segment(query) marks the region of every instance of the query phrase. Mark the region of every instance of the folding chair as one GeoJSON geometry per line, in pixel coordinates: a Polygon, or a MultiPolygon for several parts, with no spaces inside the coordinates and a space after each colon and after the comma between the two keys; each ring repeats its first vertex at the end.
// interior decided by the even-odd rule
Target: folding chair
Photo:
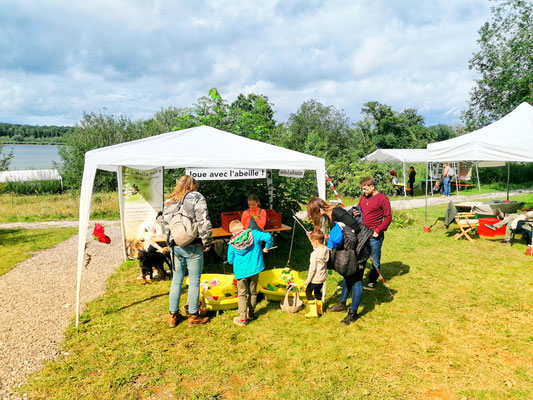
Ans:
{"type": "Polygon", "coordinates": [[[461,231],[454,236],[454,240],[457,240],[464,236],[466,238],[470,241],[474,241],[473,240],[469,233],[479,226],[479,220],[472,218],[476,215],[473,213],[457,213],[455,217],[455,221],[461,231]]]}

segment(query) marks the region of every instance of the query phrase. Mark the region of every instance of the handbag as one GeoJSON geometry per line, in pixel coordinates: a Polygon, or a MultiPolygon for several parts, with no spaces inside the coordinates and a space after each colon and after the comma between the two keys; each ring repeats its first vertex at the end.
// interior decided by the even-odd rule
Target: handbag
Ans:
{"type": "Polygon", "coordinates": [[[296,286],[290,285],[286,292],[284,300],[280,303],[280,307],[283,312],[292,313],[297,313],[301,308],[304,302],[300,298],[298,288],[297,290],[296,286]],[[290,298],[289,293],[294,290],[294,296],[290,298]]]}

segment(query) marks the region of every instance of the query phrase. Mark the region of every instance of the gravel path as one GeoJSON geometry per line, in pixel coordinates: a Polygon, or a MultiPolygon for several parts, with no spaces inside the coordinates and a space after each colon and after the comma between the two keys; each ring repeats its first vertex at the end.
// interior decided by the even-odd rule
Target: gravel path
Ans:
{"type": "MultiPolygon", "coordinates": [[[[27,376],[41,368],[43,363],[57,357],[60,353],[60,346],[64,339],[64,332],[75,313],[77,235],[52,248],[38,252],[30,259],[20,263],[17,267],[0,277],[0,325],[0,399],[21,399],[25,397],[11,392],[10,388],[25,382],[27,376]]],[[[87,251],[92,257],[91,262],[84,271],[80,303],[84,305],[104,293],[108,276],[122,263],[122,256],[120,226],[115,222],[103,222],[106,232],[111,239],[111,244],[107,245],[89,239],[87,251]]],[[[61,226],[65,226],[66,221],[62,221],[61,226]]],[[[36,224],[32,222],[31,227],[35,228],[36,224]]]]}
{"type": "MultiPolygon", "coordinates": [[[[30,259],[21,263],[15,268],[0,278],[0,325],[0,399],[22,399],[26,397],[11,392],[10,388],[24,383],[27,376],[41,368],[43,363],[53,359],[60,355],[60,346],[64,339],[64,332],[75,312],[76,261],[77,255],[77,235],[53,248],[38,252],[30,259]]],[[[121,238],[119,221],[100,221],[106,228],[106,234],[111,237],[111,245],[105,245],[90,239],[87,250],[92,257],[90,264],[84,271],[81,298],[82,306],[104,293],[107,278],[122,262],[121,238]]],[[[78,227],[78,221],[52,221],[36,223],[16,223],[0,224],[0,229],[71,227],[78,227]]],[[[505,193],[489,193],[476,196],[428,197],[428,205],[444,204],[450,201],[471,201],[505,197],[505,193]]],[[[392,200],[392,208],[396,210],[425,207],[425,199],[392,200]]],[[[533,192],[533,190],[511,191],[512,195],[533,192]]],[[[305,210],[301,216],[305,219],[305,210]]]]}

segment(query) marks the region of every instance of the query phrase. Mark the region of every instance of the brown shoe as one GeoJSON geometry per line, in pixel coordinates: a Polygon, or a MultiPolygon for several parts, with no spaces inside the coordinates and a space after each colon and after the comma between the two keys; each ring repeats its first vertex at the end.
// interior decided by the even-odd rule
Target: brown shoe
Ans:
{"type": "Polygon", "coordinates": [[[173,312],[175,313],[170,312],[169,325],[170,328],[174,328],[183,320],[183,316],[179,312],[173,312]]]}
{"type": "Polygon", "coordinates": [[[188,317],[188,327],[194,327],[208,323],[211,319],[207,316],[203,316],[196,314],[190,314],[188,317]]]}

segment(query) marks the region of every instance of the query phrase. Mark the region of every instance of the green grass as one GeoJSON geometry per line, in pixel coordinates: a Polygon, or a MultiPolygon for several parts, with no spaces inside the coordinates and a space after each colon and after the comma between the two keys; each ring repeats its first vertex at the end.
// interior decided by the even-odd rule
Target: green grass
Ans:
{"type": "Polygon", "coordinates": [[[53,247],[77,233],[77,228],[56,228],[52,229],[34,229],[30,230],[20,229],[0,229],[0,276],[6,273],[17,265],[16,264],[33,256],[33,252],[53,247]]]}
{"type": "MultiPolygon", "coordinates": [[[[392,226],[387,233],[383,248],[382,271],[390,286],[390,291],[380,284],[375,292],[364,292],[360,309],[361,319],[347,328],[340,324],[341,314],[328,312],[318,320],[307,320],[302,312],[292,315],[281,313],[278,303],[261,302],[257,308],[258,319],[244,328],[233,325],[234,310],[222,313],[206,326],[190,329],[184,323],[173,329],[167,328],[169,281],[142,286],[136,278],[140,271],[134,262],[125,263],[109,280],[106,294],[88,305],[79,328],[69,327],[63,349],[69,354],[47,365],[20,390],[36,399],[154,399],[162,398],[203,399],[523,399],[533,398],[533,258],[525,255],[526,244],[518,239],[513,246],[504,246],[495,238],[476,238],[474,242],[453,240],[454,224],[447,231],[439,221],[428,234],[422,232],[424,209],[404,211],[414,223],[404,228],[392,226]]],[[[305,272],[311,247],[299,228],[290,266],[305,272]]],[[[291,235],[286,233],[277,239],[278,250],[266,259],[268,267],[282,267],[286,264],[291,235]]],[[[328,280],[329,305],[336,300],[336,284],[340,277],[334,273],[328,280]]],[[[446,205],[429,208],[429,220],[443,219],[446,205]]],[[[533,195],[515,196],[533,206],[533,195]]],[[[206,270],[221,270],[208,264],[206,270]]]]}
{"type": "MultiPolygon", "coordinates": [[[[32,222],[58,220],[77,220],[79,217],[79,194],[76,192],[65,192],[61,194],[40,194],[32,195],[0,194],[0,208],[2,212],[0,216],[0,223],[21,222],[32,222]]],[[[101,193],[93,194],[91,205],[91,218],[96,219],[115,220],[120,218],[119,215],[118,194],[113,192],[111,193],[101,193]]]]}

